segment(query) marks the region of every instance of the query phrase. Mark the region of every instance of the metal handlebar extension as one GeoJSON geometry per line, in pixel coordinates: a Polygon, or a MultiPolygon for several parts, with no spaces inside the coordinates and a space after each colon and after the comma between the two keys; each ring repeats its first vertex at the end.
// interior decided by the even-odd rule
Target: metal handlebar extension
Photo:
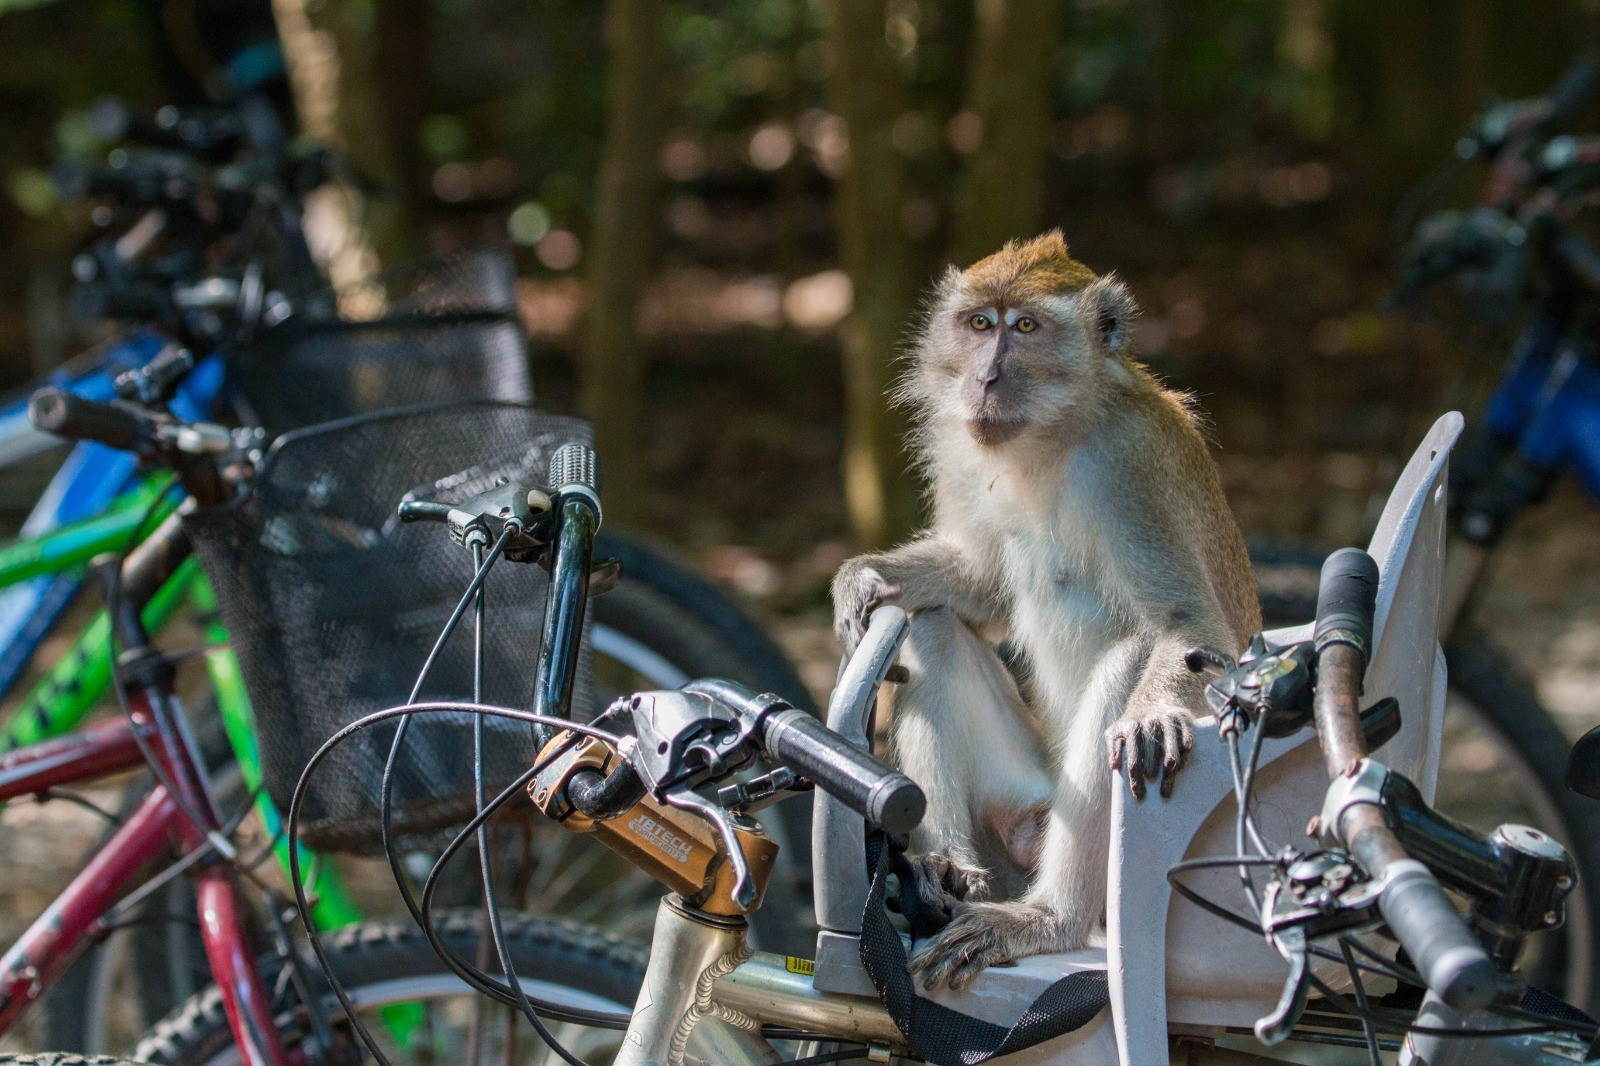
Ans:
{"type": "MultiPolygon", "coordinates": [[[[594,539],[602,521],[597,458],[587,443],[571,442],[560,447],[551,458],[550,469],[555,535],[550,584],[539,650],[538,671],[533,708],[536,713],[564,718],[569,717],[575,681],[593,558],[594,539]]],[[[550,741],[552,730],[535,730],[541,748],[550,741]]]]}
{"type": "Polygon", "coordinates": [[[1382,884],[1379,910],[1431,989],[1450,1007],[1465,1012],[1485,1007],[1496,994],[1497,973],[1494,964],[1426,866],[1407,853],[1387,823],[1380,798],[1359,787],[1362,781],[1381,768],[1367,760],[1358,702],[1372,639],[1374,608],[1379,577],[1377,566],[1367,553],[1351,547],[1332,554],[1323,566],[1314,631],[1317,662],[1314,714],[1328,772],[1332,781],[1322,826],[1343,843],[1374,880],[1382,884]]]}

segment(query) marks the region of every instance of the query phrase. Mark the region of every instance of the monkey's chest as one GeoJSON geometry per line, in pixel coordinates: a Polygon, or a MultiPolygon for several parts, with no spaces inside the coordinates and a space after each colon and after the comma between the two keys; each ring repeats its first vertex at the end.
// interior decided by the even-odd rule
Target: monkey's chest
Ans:
{"type": "Polygon", "coordinates": [[[1124,633],[1109,593],[1093,581],[1073,574],[1065,565],[1051,560],[1054,565],[1019,576],[1012,636],[1028,655],[1036,681],[1060,699],[1075,699],[1106,652],[1124,633]]]}

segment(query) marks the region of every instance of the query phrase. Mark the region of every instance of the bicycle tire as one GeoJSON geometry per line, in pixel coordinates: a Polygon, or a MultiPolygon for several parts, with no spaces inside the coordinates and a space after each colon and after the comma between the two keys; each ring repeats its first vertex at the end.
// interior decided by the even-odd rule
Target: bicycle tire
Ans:
{"type": "MultiPolygon", "coordinates": [[[[586,1004],[631,1012],[649,953],[644,945],[618,940],[592,927],[507,912],[503,917],[505,937],[520,979],[546,996],[563,991],[580,996],[586,1004]]],[[[360,923],[326,936],[324,944],[332,971],[358,1005],[418,1001],[423,995],[406,996],[406,989],[453,996],[475,996],[438,958],[424,934],[407,919],[360,923]]],[[[153,1066],[225,1066],[239,1060],[223,1009],[220,990],[213,986],[193,997],[156,1025],[136,1047],[135,1059],[153,1066]]],[[[477,912],[447,912],[438,923],[438,933],[452,948],[472,958],[480,920],[477,912]]],[[[290,1009],[285,999],[279,1015],[279,1031],[288,1046],[305,1033],[304,1012],[290,1009]]],[[[340,1010],[330,991],[323,1002],[337,1026],[340,1010]]],[[[316,986],[325,988],[315,962],[306,962],[316,986]]],[[[263,972],[272,974],[282,967],[274,960],[263,960],[263,972]]],[[[525,1030],[520,1039],[538,1039],[525,1030]]],[[[446,1056],[437,1061],[460,1061],[446,1056]]],[[[619,1032],[607,1036],[620,1040],[619,1032]]]]}
{"type": "Polygon", "coordinates": [[[113,1055],[81,1055],[77,1052],[36,1052],[31,1055],[0,1055],[0,1066],[144,1066],[144,1063],[137,1063],[129,1058],[117,1058],[113,1055]]]}
{"type": "Polygon", "coordinates": [[[626,578],[648,587],[695,616],[716,635],[749,672],[747,684],[757,684],[761,690],[778,693],[798,708],[817,713],[808,689],[781,647],[728,595],[690,569],[674,561],[666,552],[636,537],[601,533],[596,537],[596,556],[618,558],[623,564],[626,578]]]}
{"type": "MultiPolygon", "coordinates": [[[[1451,697],[1493,734],[1501,752],[1511,758],[1510,775],[1533,787],[1520,797],[1548,822],[1543,826],[1566,845],[1577,867],[1579,884],[1568,901],[1566,927],[1530,979],[1538,987],[1589,1011],[1596,1006],[1595,964],[1600,958],[1600,922],[1595,903],[1600,902],[1600,805],[1565,789],[1564,772],[1572,742],[1540,700],[1530,680],[1488,634],[1470,623],[1461,623],[1444,642],[1451,697]]],[[[1269,627],[1302,623],[1314,616],[1321,555],[1312,550],[1282,544],[1253,550],[1264,619],[1269,627]]]]}

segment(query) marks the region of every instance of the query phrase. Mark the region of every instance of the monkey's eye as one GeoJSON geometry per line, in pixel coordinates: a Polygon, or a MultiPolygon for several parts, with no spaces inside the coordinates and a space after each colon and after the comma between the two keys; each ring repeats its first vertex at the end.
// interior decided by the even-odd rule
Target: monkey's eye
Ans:
{"type": "Polygon", "coordinates": [[[1020,333],[1030,333],[1036,330],[1038,325],[1037,321],[1029,316],[1021,316],[1015,323],[1014,328],[1020,333]]]}
{"type": "Polygon", "coordinates": [[[969,319],[969,324],[974,331],[983,332],[987,331],[992,327],[993,323],[991,319],[985,314],[980,312],[972,314],[969,319]]]}

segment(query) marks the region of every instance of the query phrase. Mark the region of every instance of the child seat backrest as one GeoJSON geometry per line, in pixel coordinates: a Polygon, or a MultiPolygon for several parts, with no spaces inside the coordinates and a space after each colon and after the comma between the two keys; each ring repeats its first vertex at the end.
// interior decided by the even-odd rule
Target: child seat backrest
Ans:
{"type": "MultiPolygon", "coordinates": [[[[1263,940],[1172,895],[1165,872],[1183,858],[1235,854],[1235,808],[1226,749],[1209,718],[1198,727],[1195,753],[1171,800],[1138,802],[1116,781],[1108,911],[1108,951],[1119,1040],[1126,1062],[1154,1061],[1157,1035],[1164,1050],[1168,1023],[1248,1026],[1273,1007],[1281,990],[1286,964],[1263,940]]],[[[1436,784],[1443,726],[1445,673],[1438,632],[1445,526],[1448,455],[1463,425],[1454,412],[1438,419],[1404,469],[1368,547],[1380,570],[1372,653],[1362,705],[1390,695],[1399,701],[1403,728],[1374,758],[1415,781],[1430,801],[1436,784]]],[[[1307,730],[1264,745],[1255,788],[1257,824],[1270,844],[1310,847],[1304,829],[1320,808],[1328,783],[1314,732],[1307,730]]],[[[1237,909],[1243,897],[1232,869],[1191,875],[1184,880],[1207,896],[1237,909]]],[[[1309,638],[1308,624],[1268,634],[1278,644],[1309,638]]],[[[1343,972],[1330,969],[1323,978],[1338,981],[1343,972]]]]}

